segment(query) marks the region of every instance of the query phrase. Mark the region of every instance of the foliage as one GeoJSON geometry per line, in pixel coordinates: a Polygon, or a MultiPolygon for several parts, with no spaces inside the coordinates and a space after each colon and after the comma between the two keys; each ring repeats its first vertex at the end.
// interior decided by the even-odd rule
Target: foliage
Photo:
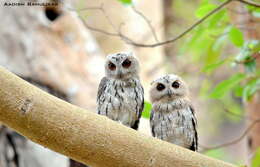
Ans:
{"type": "MultiPolygon", "coordinates": [[[[227,9],[223,8],[221,11],[211,16],[202,24],[192,31],[192,35],[179,50],[181,55],[192,55],[192,60],[200,64],[201,66],[201,72],[207,75],[216,75],[227,69],[234,69],[233,75],[228,73],[225,79],[217,83],[209,78],[205,79],[202,83],[207,83],[207,90],[202,90],[202,92],[208,91],[207,92],[209,98],[217,99],[223,101],[223,104],[227,104],[227,101],[234,101],[227,98],[233,98],[233,95],[240,98],[247,102],[260,88],[260,71],[256,66],[256,57],[252,56],[260,52],[260,41],[256,40],[248,41],[250,40],[245,40],[244,35],[240,29],[233,24],[229,15],[227,9]],[[238,48],[238,55],[224,55],[227,48],[233,48],[231,47],[238,48]],[[242,65],[245,70],[244,72],[240,71],[242,65]]],[[[202,0],[194,15],[199,19],[203,17],[216,8],[219,4],[212,0],[202,0]]],[[[257,17],[260,17],[260,9],[250,6],[246,6],[251,14],[257,17]]],[[[149,114],[150,104],[146,101],[145,109],[143,117],[148,118],[149,114]]],[[[232,103],[232,106],[239,106],[232,103]]],[[[205,85],[200,88],[205,89],[205,85]]],[[[235,110],[240,112],[243,110],[235,110]]]]}
{"type": "MultiPolygon", "coordinates": [[[[234,22],[231,18],[230,12],[225,7],[223,9],[211,16],[191,32],[189,38],[182,42],[179,50],[180,60],[184,57],[188,64],[191,63],[200,68],[199,78],[203,78],[200,85],[201,90],[199,94],[202,99],[207,101],[211,107],[210,114],[213,113],[219,122],[215,122],[216,126],[221,126],[225,123],[224,120],[228,119],[231,123],[241,121],[241,115],[243,115],[242,103],[251,100],[254,95],[260,88],[260,69],[256,65],[256,59],[260,58],[260,40],[248,40],[245,36],[240,28],[247,25],[238,24],[238,26],[233,24],[234,22]],[[229,114],[225,112],[218,112],[228,110],[229,114]],[[189,59],[185,57],[190,56],[189,59]]],[[[221,2],[213,0],[201,0],[199,5],[194,13],[195,19],[200,19],[216,8],[221,2]]],[[[216,158],[223,159],[229,154],[220,149],[207,152],[205,154],[216,158]]],[[[249,6],[244,4],[251,14],[256,17],[260,17],[260,8],[249,6]]],[[[260,166],[260,149],[254,160],[255,166],[260,166]]]]}
{"type": "Polygon", "coordinates": [[[146,101],[144,103],[144,110],[142,114],[142,117],[149,119],[150,118],[150,114],[152,107],[151,103],[150,103],[146,101]]]}
{"type": "Polygon", "coordinates": [[[125,5],[131,5],[132,4],[132,0],[117,0],[120,2],[125,5]]]}
{"type": "Polygon", "coordinates": [[[260,149],[259,147],[255,153],[255,155],[253,159],[252,160],[252,167],[259,167],[260,165],[260,149]]]}
{"type": "Polygon", "coordinates": [[[213,158],[222,159],[227,159],[225,156],[225,151],[222,149],[217,149],[213,150],[210,150],[206,152],[205,151],[205,155],[209,156],[213,158]]]}
{"type": "Polygon", "coordinates": [[[229,36],[230,40],[235,46],[239,47],[243,46],[244,41],[243,38],[243,33],[237,28],[233,26],[232,26],[230,30],[229,31],[229,36]]]}
{"type": "MultiPolygon", "coordinates": [[[[192,36],[185,44],[180,51],[181,54],[191,54],[194,61],[202,65],[201,72],[207,75],[213,75],[217,74],[225,69],[230,69],[230,67],[234,69],[234,73],[231,75],[226,77],[226,79],[216,84],[215,81],[208,79],[209,85],[214,85],[216,86],[210,88],[211,92],[209,97],[221,100],[225,96],[229,94],[234,94],[240,97],[245,101],[249,100],[260,88],[259,71],[256,67],[256,57],[252,56],[260,53],[260,41],[254,40],[250,41],[245,39],[243,34],[239,28],[234,26],[226,9],[224,9],[209,17],[206,21],[193,31],[192,36]],[[227,48],[232,48],[232,45],[240,51],[237,55],[224,55],[227,48]],[[241,65],[244,66],[245,71],[241,73],[241,65]]],[[[213,3],[213,0],[203,0],[195,13],[195,15],[198,19],[204,16],[214,9],[215,9],[218,4],[213,3]]],[[[260,12],[260,10],[254,7],[247,6],[247,7],[251,13],[258,16],[260,12]]]]}
{"type": "Polygon", "coordinates": [[[239,74],[236,74],[226,80],[223,81],[218,84],[213,90],[210,95],[210,97],[215,98],[220,98],[222,97],[229,91],[233,88],[239,83],[246,77],[246,75],[241,73],[237,73],[239,74]]]}

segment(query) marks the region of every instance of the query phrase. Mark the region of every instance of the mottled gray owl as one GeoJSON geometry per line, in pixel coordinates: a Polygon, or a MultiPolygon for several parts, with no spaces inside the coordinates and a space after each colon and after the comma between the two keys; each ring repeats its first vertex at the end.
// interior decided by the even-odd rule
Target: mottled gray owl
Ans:
{"type": "Polygon", "coordinates": [[[150,119],[150,124],[153,136],[160,139],[189,149],[197,152],[197,146],[198,140],[196,128],[197,124],[196,118],[194,114],[194,110],[187,96],[188,94],[188,89],[184,81],[180,77],[176,75],[170,74],[161,77],[153,82],[150,91],[150,98],[152,102],[152,109],[150,119]]]}
{"type": "Polygon", "coordinates": [[[98,89],[97,102],[98,107],[97,110],[98,114],[104,115],[113,120],[123,124],[136,130],[138,129],[139,121],[143,110],[144,104],[144,93],[143,88],[139,79],[139,63],[136,57],[132,53],[124,52],[119,53],[108,55],[105,65],[105,69],[106,75],[101,81],[98,89]]]}

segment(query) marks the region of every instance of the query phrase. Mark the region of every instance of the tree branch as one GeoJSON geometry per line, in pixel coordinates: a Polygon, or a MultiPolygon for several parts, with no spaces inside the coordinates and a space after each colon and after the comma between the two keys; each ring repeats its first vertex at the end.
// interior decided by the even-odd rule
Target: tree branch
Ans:
{"type": "Polygon", "coordinates": [[[28,83],[11,73],[0,67],[0,120],[4,125],[8,126],[33,141],[76,160],[94,167],[108,167],[121,166],[134,167],[138,166],[149,167],[163,167],[167,166],[184,167],[235,167],[234,165],[202,155],[166,142],[141,134],[136,131],[119,124],[105,117],[82,109],[52,96],[28,83]]]}
{"type": "MultiPolygon", "coordinates": [[[[153,44],[146,44],[138,42],[128,37],[119,31],[115,31],[118,33],[111,33],[98,29],[95,28],[88,25],[87,28],[88,28],[93,31],[96,31],[102,33],[106,35],[116,36],[121,38],[127,44],[139,47],[156,47],[164,45],[175,42],[180,39],[186,35],[202,23],[206,20],[212,15],[216,13],[230,3],[234,1],[238,1],[238,2],[256,7],[260,7],[260,4],[257,4],[253,2],[244,0],[227,0],[211,11],[205,16],[199,20],[189,27],[184,31],[177,36],[161,42],[151,43],[153,44]]],[[[133,10],[142,17],[146,21],[152,32],[156,40],[157,39],[158,40],[155,32],[154,29],[150,23],[150,22],[142,13],[138,11],[133,7],[133,10]]],[[[108,20],[110,20],[108,16],[106,15],[104,16],[106,16],[108,20]]],[[[86,8],[82,10],[85,10],[89,8],[86,8]]],[[[103,10],[104,13],[104,7],[102,10],[103,10]]],[[[93,7],[94,9],[97,7],[93,7]]]]}
{"type": "MultiPolygon", "coordinates": [[[[139,47],[155,47],[171,43],[176,41],[181,38],[187,34],[203,22],[209,17],[220,10],[225,6],[234,0],[226,0],[228,1],[224,2],[221,4],[216,8],[210,12],[205,16],[201,19],[196,22],[191,26],[188,28],[183,32],[176,37],[173,38],[162,42],[158,42],[151,44],[145,44],[137,42],[128,37],[123,34],[119,32],[116,33],[122,40],[128,44],[139,47]]],[[[102,31],[104,32],[102,32],[98,29],[97,28],[97,32],[99,32],[103,33],[107,35],[109,35],[109,33],[102,31]]],[[[90,31],[91,30],[95,31],[95,28],[91,27],[90,31]]],[[[111,36],[115,36],[114,34],[111,36]]],[[[87,29],[89,27],[88,25],[87,29]]]]}
{"type": "Polygon", "coordinates": [[[158,38],[156,34],[155,30],[152,25],[150,20],[141,12],[136,9],[134,5],[132,7],[133,11],[143,18],[149,27],[151,31],[151,33],[152,33],[154,38],[156,42],[159,42],[158,38]]]}
{"type": "Polygon", "coordinates": [[[233,145],[239,142],[246,137],[250,130],[258,123],[260,123],[260,119],[257,119],[253,121],[242,134],[242,135],[238,137],[238,138],[226,143],[222,144],[221,144],[214,146],[209,147],[200,145],[201,148],[203,148],[202,152],[209,151],[207,150],[217,149],[225,147],[232,145],[233,145]]]}
{"type": "Polygon", "coordinates": [[[245,4],[252,6],[259,8],[260,8],[260,4],[255,3],[251,1],[245,0],[234,0],[245,4]]]}

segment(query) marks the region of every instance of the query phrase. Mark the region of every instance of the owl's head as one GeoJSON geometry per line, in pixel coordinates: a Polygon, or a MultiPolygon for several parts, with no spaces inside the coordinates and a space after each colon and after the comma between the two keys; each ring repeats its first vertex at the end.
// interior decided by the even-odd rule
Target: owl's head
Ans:
{"type": "Polygon", "coordinates": [[[169,75],[165,75],[155,80],[151,83],[150,96],[150,100],[153,102],[159,102],[157,101],[163,102],[167,102],[172,101],[176,99],[186,97],[188,93],[188,87],[187,87],[185,82],[178,76],[173,74],[167,74],[169,75]]]}
{"type": "Polygon", "coordinates": [[[111,54],[107,56],[107,59],[105,64],[105,68],[106,76],[109,78],[124,80],[131,78],[133,78],[138,77],[139,69],[139,63],[136,57],[130,52],[121,52],[119,53],[111,54]]]}

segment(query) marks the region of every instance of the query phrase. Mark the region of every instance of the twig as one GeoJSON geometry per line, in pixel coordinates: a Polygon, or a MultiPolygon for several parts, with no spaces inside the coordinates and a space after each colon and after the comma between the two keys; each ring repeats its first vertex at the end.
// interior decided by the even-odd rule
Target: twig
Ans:
{"type": "Polygon", "coordinates": [[[200,145],[201,149],[202,147],[203,149],[202,151],[204,152],[209,150],[221,148],[236,144],[237,143],[241,141],[248,133],[257,123],[260,123],[260,119],[257,119],[253,121],[242,134],[241,136],[236,139],[235,139],[232,141],[222,144],[210,147],[200,145]]]}
{"type": "MultiPolygon", "coordinates": [[[[99,5],[101,6],[88,7],[79,9],[78,10],[73,8],[68,8],[69,10],[76,11],[94,10],[98,10],[101,11],[108,21],[113,28],[115,29],[115,26],[114,25],[106,13],[103,7],[103,4],[99,5]]],[[[93,31],[94,31],[105,34],[105,35],[114,36],[119,36],[119,34],[117,33],[105,31],[105,30],[93,27],[87,24],[87,23],[83,18],[79,16],[80,19],[83,23],[85,27],[93,31]]]]}
{"type": "Polygon", "coordinates": [[[93,31],[94,31],[105,34],[106,35],[117,37],[119,37],[119,34],[117,33],[110,32],[100,29],[93,27],[87,24],[85,20],[83,18],[79,16],[80,19],[83,23],[85,27],[93,31]]]}
{"type": "Polygon", "coordinates": [[[101,4],[101,8],[100,8],[103,14],[111,26],[114,30],[114,31],[118,31],[112,20],[110,18],[103,7],[103,4],[101,4]]]}
{"type": "Polygon", "coordinates": [[[142,44],[134,43],[136,46],[149,47],[154,47],[170,43],[174,42],[181,38],[191,31],[196,27],[203,22],[209,17],[221,9],[232,1],[233,0],[227,0],[227,1],[223,3],[215,9],[209,13],[201,19],[199,20],[183,32],[176,37],[171,39],[167,40],[166,41],[153,44],[143,45],[142,44]]]}
{"type": "MultiPolygon", "coordinates": [[[[117,30],[111,20],[106,13],[103,7],[96,7],[84,8],[81,10],[88,10],[86,9],[95,10],[101,10],[104,14],[106,18],[109,22],[110,24],[116,32],[117,33],[113,33],[109,32],[99,29],[92,27],[86,24],[86,22],[83,24],[87,25],[86,27],[93,31],[97,31],[97,32],[112,36],[117,36],[121,38],[127,44],[139,47],[156,47],[172,43],[180,39],[186,35],[202,23],[212,15],[214,14],[223,8],[230,3],[234,1],[237,1],[241,3],[257,7],[260,7],[260,4],[257,4],[253,2],[244,0],[227,0],[221,4],[202,18],[196,22],[184,31],[177,36],[173,38],[166,40],[162,42],[158,42],[150,44],[148,44],[140,43],[128,37],[122,33],[121,32],[120,30],[117,30]]],[[[154,31],[154,29],[151,25],[149,20],[141,13],[137,13],[139,12],[134,8],[132,9],[136,11],[136,13],[143,17],[148,24],[151,29],[151,31],[154,31]]],[[[155,34],[155,33],[156,32],[152,33],[155,34]]]]}
{"type": "Polygon", "coordinates": [[[201,19],[199,20],[183,32],[176,37],[162,42],[151,44],[147,44],[137,43],[133,41],[127,43],[130,44],[141,47],[156,47],[162,45],[168,44],[176,41],[184,36],[195,28],[203,22],[209,17],[220,10],[225,6],[234,0],[227,0],[227,1],[223,3],[216,8],[210,12],[205,16],[201,19]]]}
{"type": "Polygon", "coordinates": [[[155,30],[151,24],[151,21],[141,12],[136,9],[134,5],[132,7],[133,11],[143,18],[149,27],[151,31],[151,33],[152,33],[154,38],[156,42],[159,42],[157,35],[155,31],[155,30]]]}
{"type": "Polygon", "coordinates": [[[245,0],[236,0],[234,1],[238,1],[245,4],[259,8],[260,8],[260,4],[255,3],[251,1],[245,0]]]}

